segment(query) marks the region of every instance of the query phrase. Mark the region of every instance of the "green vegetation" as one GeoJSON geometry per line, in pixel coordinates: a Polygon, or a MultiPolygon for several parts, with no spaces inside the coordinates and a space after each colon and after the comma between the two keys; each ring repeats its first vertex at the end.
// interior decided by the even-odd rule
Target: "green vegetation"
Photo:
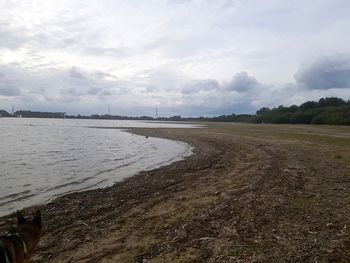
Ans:
{"type": "Polygon", "coordinates": [[[294,105],[289,107],[280,106],[272,109],[266,108],[261,109],[256,112],[255,121],[257,123],[289,124],[321,124],[344,125],[350,125],[350,101],[345,101],[339,98],[332,97],[328,98],[321,98],[318,102],[312,101],[308,101],[298,106],[294,105]]]}

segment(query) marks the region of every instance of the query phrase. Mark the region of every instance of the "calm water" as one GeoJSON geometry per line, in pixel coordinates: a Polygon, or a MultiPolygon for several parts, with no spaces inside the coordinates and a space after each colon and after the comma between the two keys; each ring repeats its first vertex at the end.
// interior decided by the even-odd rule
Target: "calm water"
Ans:
{"type": "Polygon", "coordinates": [[[184,143],[161,139],[134,135],[118,129],[103,129],[91,128],[87,126],[110,127],[114,126],[123,127],[187,127],[183,125],[159,123],[145,123],[134,121],[78,120],[35,119],[0,118],[0,215],[4,215],[21,208],[35,204],[46,202],[53,198],[68,192],[109,186],[116,182],[133,175],[142,170],[146,170],[161,166],[180,159],[191,154],[191,147],[184,143]]]}

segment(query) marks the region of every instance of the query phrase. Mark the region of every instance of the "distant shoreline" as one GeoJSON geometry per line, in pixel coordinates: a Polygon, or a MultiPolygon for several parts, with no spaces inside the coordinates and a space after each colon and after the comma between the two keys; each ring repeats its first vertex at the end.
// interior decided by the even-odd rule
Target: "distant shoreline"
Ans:
{"type": "Polygon", "coordinates": [[[333,97],[324,97],[326,98],[321,98],[317,101],[307,101],[299,105],[284,106],[282,105],[273,108],[263,107],[252,114],[236,114],[234,113],[217,116],[207,117],[182,117],[181,115],[177,115],[170,117],[162,117],[158,116],[158,110],[154,117],[150,116],[140,116],[135,117],[106,114],[93,114],[89,116],[79,115],[69,115],[64,112],[45,112],[25,110],[21,110],[14,112],[11,114],[3,110],[0,110],[0,116],[7,117],[28,117],[80,119],[97,119],[120,120],[125,120],[174,121],[200,121],[223,122],[256,123],[287,124],[313,124],[346,125],[350,125],[350,100],[345,100],[341,98],[333,97]]]}

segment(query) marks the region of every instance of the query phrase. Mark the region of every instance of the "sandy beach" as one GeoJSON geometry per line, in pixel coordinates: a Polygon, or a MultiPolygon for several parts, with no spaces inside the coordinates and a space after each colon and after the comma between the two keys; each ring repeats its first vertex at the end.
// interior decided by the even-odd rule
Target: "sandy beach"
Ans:
{"type": "MultiPolygon", "coordinates": [[[[152,171],[142,172],[111,187],[66,195],[40,207],[43,215],[43,235],[39,245],[32,258],[33,262],[244,262],[350,262],[350,127],[295,125],[267,125],[208,123],[208,127],[201,129],[133,128],[129,131],[140,135],[167,138],[186,142],[194,146],[194,154],[186,159],[152,171]]],[[[0,229],[4,233],[15,216],[10,215],[0,219],[0,229]]]]}

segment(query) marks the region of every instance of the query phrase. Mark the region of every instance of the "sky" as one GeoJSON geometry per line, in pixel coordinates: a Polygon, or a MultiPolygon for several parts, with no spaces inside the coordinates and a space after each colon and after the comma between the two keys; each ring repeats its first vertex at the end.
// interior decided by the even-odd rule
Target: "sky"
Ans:
{"type": "Polygon", "coordinates": [[[17,110],[59,111],[71,114],[107,114],[109,109],[112,115],[144,116],[154,116],[157,108],[159,116],[214,116],[224,114],[254,113],[258,108],[298,104],[328,96],[335,96],[350,100],[350,0],[292,0],[288,1],[274,0],[130,0],[126,1],[112,0],[0,0],[0,109],[11,111],[12,106],[17,110]]]}

